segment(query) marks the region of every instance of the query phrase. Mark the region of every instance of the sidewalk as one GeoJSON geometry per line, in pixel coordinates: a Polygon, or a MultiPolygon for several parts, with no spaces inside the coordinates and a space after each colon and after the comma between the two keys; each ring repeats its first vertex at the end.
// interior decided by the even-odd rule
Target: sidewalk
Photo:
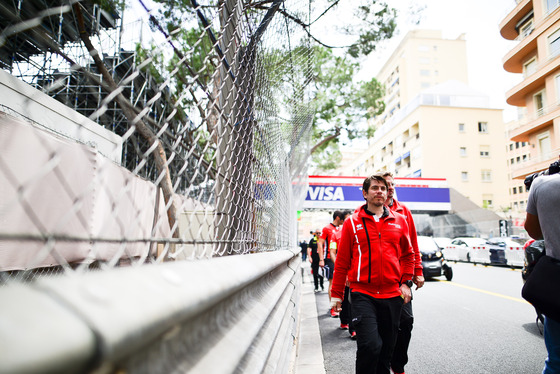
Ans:
{"type": "Polygon", "coordinates": [[[294,374],[326,374],[325,370],[323,352],[318,319],[312,276],[310,272],[310,263],[306,261],[302,263],[302,277],[300,317],[299,326],[299,336],[294,368],[294,374]]]}

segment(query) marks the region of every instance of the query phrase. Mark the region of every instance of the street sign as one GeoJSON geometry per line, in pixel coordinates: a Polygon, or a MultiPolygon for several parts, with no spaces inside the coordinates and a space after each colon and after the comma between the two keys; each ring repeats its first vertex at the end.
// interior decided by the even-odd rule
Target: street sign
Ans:
{"type": "Polygon", "coordinates": [[[507,220],[499,220],[499,227],[500,237],[505,237],[509,236],[508,233],[508,224],[507,220]]]}

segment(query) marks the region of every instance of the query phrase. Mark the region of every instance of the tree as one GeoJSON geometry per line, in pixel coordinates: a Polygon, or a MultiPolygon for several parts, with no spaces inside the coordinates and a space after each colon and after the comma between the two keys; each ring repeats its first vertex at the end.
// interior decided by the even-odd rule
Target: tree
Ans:
{"type": "Polygon", "coordinates": [[[369,81],[353,83],[354,74],[359,64],[347,55],[336,56],[331,49],[316,46],[313,76],[314,93],[314,102],[316,109],[314,120],[312,138],[314,142],[311,153],[317,168],[324,171],[336,168],[340,159],[340,152],[338,148],[341,137],[348,140],[373,135],[373,130],[367,126],[364,120],[380,113],[386,108],[381,99],[385,88],[374,78],[369,81]]]}

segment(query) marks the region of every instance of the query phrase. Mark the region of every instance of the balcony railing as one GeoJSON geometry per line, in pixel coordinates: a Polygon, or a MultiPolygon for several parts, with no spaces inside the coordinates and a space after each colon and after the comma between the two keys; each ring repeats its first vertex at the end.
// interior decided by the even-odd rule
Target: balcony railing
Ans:
{"type": "Polygon", "coordinates": [[[510,132],[526,125],[531,122],[532,122],[541,117],[556,110],[560,107],[560,101],[553,104],[542,108],[535,112],[529,114],[525,114],[519,117],[518,120],[511,122],[508,128],[508,132],[510,132]]]}
{"type": "MultiPolygon", "coordinates": [[[[533,27],[529,30],[524,31],[524,32],[519,34],[515,39],[512,40],[519,42],[520,42],[533,34],[534,31],[539,29],[545,22],[547,22],[551,14],[555,12],[558,8],[558,6],[556,6],[556,7],[552,9],[545,13],[541,19],[537,19],[533,18],[533,27]]],[[[519,3],[524,0],[519,0],[521,1],[517,1],[517,3],[519,3]]],[[[535,39],[538,35],[534,35],[535,39]]]]}
{"type": "Polygon", "coordinates": [[[560,147],[550,151],[543,154],[536,155],[531,158],[516,164],[510,166],[510,171],[513,173],[522,169],[527,169],[525,168],[531,169],[532,166],[536,166],[533,171],[534,172],[538,170],[542,170],[543,167],[547,167],[549,165],[543,163],[555,161],[559,157],[560,153],[560,147]]]}

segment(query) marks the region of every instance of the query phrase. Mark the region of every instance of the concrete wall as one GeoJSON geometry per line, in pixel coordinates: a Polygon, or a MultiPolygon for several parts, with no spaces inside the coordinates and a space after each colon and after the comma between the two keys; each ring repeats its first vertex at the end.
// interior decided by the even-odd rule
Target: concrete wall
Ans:
{"type": "Polygon", "coordinates": [[[63,104],[0,69],[0,110],[12,115],[32,122],[59,135],[90,146],[96,149],[103,155],[120,165],[122,154],[122,138],[116,134],[106,129],[63,104]]]}

